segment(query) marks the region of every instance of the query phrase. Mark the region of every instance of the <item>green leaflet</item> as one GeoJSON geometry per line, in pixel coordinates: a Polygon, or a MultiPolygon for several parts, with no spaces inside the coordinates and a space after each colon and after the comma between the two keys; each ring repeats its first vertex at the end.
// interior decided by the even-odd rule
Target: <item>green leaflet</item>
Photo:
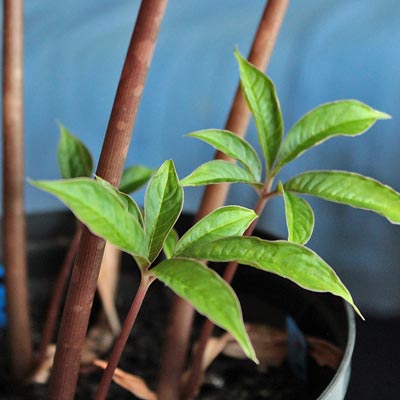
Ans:
{"type": "Polygon", "coordinates": [[[248,142],[229,131],[223,130],[210,129],[194,132],[187,135],[204,141],[223,153],[243,164],[243,165],[252,175],[255,181],[261,181],[261,162],[256,152],[248,142]]]}
{"type": "Polygon", "coordinates": [[[221,160],[215,160],[204,163],[181,181],[181,186],[197,186],[213,184],[224,182],[239,183],[247,183],[258,188],[263,187],[260,183],[255,181],[253,176],[246,170],[230,162],[221,160]]]}
{"type": "Polygon", "coordinates": [[[279,103],[274,86],[271,80],[264,74],[242,57],[238,51],[234,51],[239,65],[242,89],[246,100],[253,115],[258,132],[259,139],[264,156],[266,161],[267,169],[270,170],[276,158],[282,140],[283,130],[283,122],[279,103]]]}
{"type": "Polygon", "coordinates": [[[136,191],[142,187],[148,181],[155,171],[144,166],[140,165],[135,165],[137,166],[132,166],[125,169],[122,176],[120,185],[119,190],[124,193],[132,193],[136,191]]]}
{"type": "MultiPolygon", "coordinates": [[[[271,272],[291,280],[300,286],[306,289],[319,292],[329,292],[341,297],[350,303],[355,309],[359,313],[358,309],[354,304],[350,294],[331,267],[327,264],[316,254],[309,249],[301,245],[284,241],[270,241],[264,240],[254,237],[229,237],[214,241],[209,243],[191,247],[190,252],[190,256],[194,258],[205,259],[218,262],[224,262],[236,260],[240,263],[245,264],[266,271],[271,272]]],[[[185,252],[181,255],[184,256],[185,252]]]]}
{"type": "Polygon", "coordinates": [[[170,231],[174,225],[182,209],[183,203],[183,190],[179,183],[173,162],[171,160],[163,162],[163,164],[151,179],[148,185],[145,197],[145,227],[146,237],[148,244],[148,258],[151,262],[157,257],[163,246],[164,241],[170,231]]]}
{"type": "Polygon", "coordinates": [[[206,216],[199,221],[182,236],[175,249],[175,254],[178,255],[183,252],[185,252],[186,256],[190,255],[190,246],[205,243],[227,236],[240,236],[252,222],[257,218],[257,214],[252,210],[243,207],[235,206],[226,206],[217,209],[206,216]]]}
{"type": "Polygon", "coordinates": [[[165,241],[163,245],[163,250],[166,257],[168,259],[172,258],[174,254],[176,245],[179,239],[178,233],[173,229],[171,229],[171,230],[167,236],[165,241]]]}
{"type": "Polygon", "coordinates": [[[353,136],[360,135],[368,129],[379,119],[388,119],[390,116],[382,112],[375,110],[363,103],[355,100],[342,100],[325,104],[318,107],[308,113],[299,120],[290,130],[287,135],[279,152],[277,159],[277,166],[275,169],[275,173],[285,164],[296,158],[308,149],[317,145],[334,136],[353,136]]]}
{"type": "Polygon", "coordinates": [[[170,288],[178,295],[191,303],[198,312],[204,315],[214,323],[229,332],[238,342],[247,356],[255,362],[259,363],[245,328],[239,302],[232,288],[216,273],[199,262],[194,260],[175,258],[164,261],[151,270],[154,275],[170,288]]]}
{"type": "Polygon", "coordinates": [[[97,182],[98,182],[105,188],[118,198],[126,208],[126,209],[140,224],[143,227],[144,224],[142,212],[137,204],[130,196],[125,193],[123,193],[115,188],[115,187],[105,180],[98,176],[95,176],[97,182]]]}
{"type": "Polygon", "coordinates": [[[310,205],[303,199],[291,193],[284,190],[283,185],[279,182],[279,191],[283,194],[285,206],[286,223],[288,230],[288,241],[306,245],[312,234],[314,226],[314,214],[310,205]]]}
{"type": "Polygon", "coordinates": [[[28,181],[34,186],[50,193],[59,198],[75,215],[82,222],[96,235],[101,237],[130,254],[142,258],[146,258],[146,245],[144,233],[142,228],[135,218],[131,215],[118,197],[112,193],[101,184],[88,178],[75,178],[75,179],[48,181],[28,181]]]}
{"type": "Polygon", "coordinates": [[[312,195],[327,200],[348,205],[354,207],[363,209],[373,211],[385,217],[391,222],[396,224],[400,224],[400,194],[391,188],[373,179],[357,174],[344,171],[308,171],[293,178],[284,184],[285,190],[312,195]]]}
{"type": "Polygon", "coordinates": [[[81,177],[90,177],[93,170],[93,162],[91,154],[84,144],[76,137],[70,133],[68,131],[64,126],[60,124],[60,137],[57,154],[58,162],[62,178],[67,179],[81,177]]]}

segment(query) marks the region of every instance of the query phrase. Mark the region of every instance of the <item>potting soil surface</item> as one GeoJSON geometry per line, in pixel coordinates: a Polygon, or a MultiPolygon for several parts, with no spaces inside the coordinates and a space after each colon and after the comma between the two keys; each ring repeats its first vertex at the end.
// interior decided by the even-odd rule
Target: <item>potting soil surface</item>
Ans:
{"type": "MultiPolygon", "coordinates": [[[[228,399],[241,400],[257,400],[264,399],[287,400],[294,399],[298,400],[318,398],[318,394],[310,393],[308,386],[295,378],[286,364],[278,368],[270,368],[267,373],[260,371],[255,364],[246,360],[235,360],[221,355],[213,364],[206,375],[205,382],[197,399],[206,400],[228,399]]],[[[168,309],[171,299],[171,293],[159,283],[155,283],[150,289],[133,331],[130,337],[119,366],[124,371],[138,375],[146,381],[153,390],[156,384],[162,340],[160,334],[163,330],[167,321],[168,309]]],[[[1,330],[0,398],[6,400],[31,399],[47,399],[47,384],[32,384],[21,387],[10,381],[6,366],[6,358],[5,333],[1,330]]],[[[30,278],[31,307],[33,334],[33,339],[36,344],[39,340],[39,336],[52,284],[48,276],[30,278]]],[[[121,320],[126,315],[137,287],[137,277],[125,271],[120,281],[117,304],[121,320]]],[[[77,393],[75,398],[85,400],[92,399],[101,376],[101,371],[99,370],[87,375],[82,375],[79,380],[77,393]]],[[[135,399],[136,397],[113,382],[108,395],[108,399],[135,399]]],[[[108,359],[106,354],[103,358],[108,359]]]]}

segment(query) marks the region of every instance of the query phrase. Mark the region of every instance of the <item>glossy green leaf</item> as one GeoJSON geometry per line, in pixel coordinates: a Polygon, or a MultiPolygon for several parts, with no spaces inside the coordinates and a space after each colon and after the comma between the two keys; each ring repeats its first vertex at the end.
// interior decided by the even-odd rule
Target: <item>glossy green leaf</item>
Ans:
{"type": "Polygon", "coordinates": [[[211,145],[216,149],[236,160],[242,163],[245,168],[251,173],[255,181],[261,181],[261,163],[257,153],[249,143],[235,134],[229,131],[223,130],[210,129],[201,131],[194,132],[188,135],[189,136],[197,138],[211,145]]]}
{"type": "Polygon", "coordinates": [[[285,206],[286,223],[288,230],[288,241],[303,244],[307,243],[311,236],[314,228],[314,214],[310,205],[303,199],[289,192],[285,191],[281,183],[279,185],[279,191],[283,194],[285,206]]]}
{"type": "Polygon", "coordinates": [[[197,244],[210,242],[219,238],[229,236],[238,236],[242,235],[249,225],[257,218],[257,214],[252,210],[243,207],[235,206],[226,206],[217,209],[206,216],[199,221],[182,236],[176,247],[175,252],[176,256],[185,251],[186,256],[190,255],[190,247],[197,244]]]}
{"type": "Polygon", "coordinates": [[[221,182],[236,183],[246,183],[258,187],[262,187],[262,184],[254,180],[253,175],[241,167],[230,162],[221,160],[214,160],[201,165],[188,176],[181,180],[181,186],[197,186],[221,183],[221,182]]]}
{"type": "Polygon", "coordinates": [[[140,165],[135,165],[137,166],[132,166],[125,169],[122,176],[120,185],[119,190],[124,193],[132,193],[140,189],[144,185],[146,184],[151,177],[155,171],[144,166],[140,165]]]}
{"type": "Polygon", "coordinates": [[[175,251],[176,245],[178,242],[179,238],[178,234],[175,229],[171,229],[163,245],[163,250],[165,255],[167,259],[169,259],[173,257],[175,251]]]}
{"type": "Polygon", "coordinates": [[[101,237],[130,254],[146,258],[146,243],[144,233],[142,228],[138,222],[127,210],[119,198],[112,193],[101,184],[88,178],[75,178],[75,179],[52,181],[29,181],[32,185],[52,194],[59,198],[75,215],[82,222],[96,235],[101,237]]]}
{"type": "Polygon", "coordinates": [[[319,256],[309,249],[301,245],[284,241],[270,241],[264,240],[254,237],[227,237],[229,238],[219,239],[213,242],[196,246],[190,247],[190,256],[194,258],[205,259],[210,261],[223,262],[237,260],[239,263],[251,266],[261,270],[271,272],[291,280],[300,286],[306,289],[319,292],[329,292],[341,297],[347,301],[358,311],[354,304],[351,296],[332,268],[322,260],[319,256]]]}
{"type": "Polygon", "coordinates": [[[277,155],[282,140],[283,130],[283,122],[279,103],[274,86],[271,80],[264,74],[242,57],[238,51],[235,51],[235,55],[238,61],[239,65],[242,89],[246,100],[253,115],[258,132],[259,139],[268,170],[271,169],[277,155]]]}
{"type": "Polygon", "coordinates": [[[179,183],[173,162],[168,159],[159,169],[151,179],[148,185],[145,197],[145,226],[146,238],[148,242],[148,257],[150,261],[154,260],[162,249],[164,241],[175,223],[182,209],[183,203],[183,190],[179,183]]]}
{"type": "Polygon", "coordinates": [[[298,193],[302,193],[322,198],[331,201],[375,212],[385,217],[391,222],[396,224],[400,224],[400,194],[391,188],[373,179],[357,174],[344,171],[308,171],[293,178],[284,184],[285,189],[298,193]]]}
{"type": "Polygon", "coordinates": [[[232,288],[216,273],[199,262],[194,260],[175,258],[164,261],[151,270],[154,275],[170,288],[179,296],[191,303],[196,310],[218,326],[229,332],[238,342],[247,356],[255,362],[258,363],[254,350],[250,341],[244,325],[240,304],[232,288]]]}
{"type": "Polygon", "coordinates": [[[118,198],[126,208],[126,209],[140,224],[142,226],[144,225],[143,216],[141,210],[137,204],[129,195],[118,190],[112,185],[108,182],[96,175],[96,181],[98,182],[114,195],[118,197],[118,198]]]}
{"type": "Polygon", "coordinates": [[[287,135],[279,152],[277,162],[277,170],[285,164],[296,158],[308,149],[317,145],[332,137],[339,136],[354,136],[362,134],[372,126],[377,120],[390,118],[389,115],[373,109],[365,104],[355,100],[343,100],[325,104],[318,107],[308,113],[299,120],[290,130],[287,135]]]}
{"type": "Polygon", "coordinates": [[[65,127],[60,124],[60,137],[57,154],[58,162],[62,177],[65,179],[81,177],[90,177],[93,170],[93,162],[91,154],[84,144],[75,136],[70,133],[65,127]]]}

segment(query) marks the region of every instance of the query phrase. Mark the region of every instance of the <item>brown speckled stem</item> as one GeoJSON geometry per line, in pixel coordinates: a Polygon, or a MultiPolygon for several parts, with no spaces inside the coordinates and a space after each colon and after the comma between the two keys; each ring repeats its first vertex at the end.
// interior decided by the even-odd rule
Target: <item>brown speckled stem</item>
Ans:
{"type": "MultiPolygon", "coordinates": [[[[168,0],[143,0],[139,12],[126,57],[110,118],[96,174],[108,181],[115,186],[119,184],[131,138],[133,127],[142,93],[155,46],[160,26],[168,0]]],[[[49,399],[56,400],[73,400],[75,392],[80,364],[81,351],[85,338],[105,244],[103,240],[90,233],[88,229],[84,228],[67,295],[58,338],[53,370],[51,376],[49,390],[49,399]]]]}
{"type": "Polygon", "coordinates": [[[24,126],[23,95],[23,0],[4,0],[3,5],[3,250],[5,270],[6,300],[7,315],[8,319],[7,333],[10,367],[14,379],[22,380],[30,369],[32,360],[32,348],[29,316],[26,263],[26,242],[24,200],[24,140],[23,136],[24,126]]]}

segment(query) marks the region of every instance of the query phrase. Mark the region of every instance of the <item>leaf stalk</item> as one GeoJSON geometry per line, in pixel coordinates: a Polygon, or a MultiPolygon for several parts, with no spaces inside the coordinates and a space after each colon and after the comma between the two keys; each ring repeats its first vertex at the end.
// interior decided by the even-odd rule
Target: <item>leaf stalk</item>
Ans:
{"type": "Polygon", "coordinates": [[[103,400],[105,399],[115,371],[119,362],[123,351],[133,327],[147,292],[151,284],[156,278],[149,273],[142,273],[141,281],[136,295],[119,334],[106,367],[104,371],[95,396],[95,400],[103,400]]]}

